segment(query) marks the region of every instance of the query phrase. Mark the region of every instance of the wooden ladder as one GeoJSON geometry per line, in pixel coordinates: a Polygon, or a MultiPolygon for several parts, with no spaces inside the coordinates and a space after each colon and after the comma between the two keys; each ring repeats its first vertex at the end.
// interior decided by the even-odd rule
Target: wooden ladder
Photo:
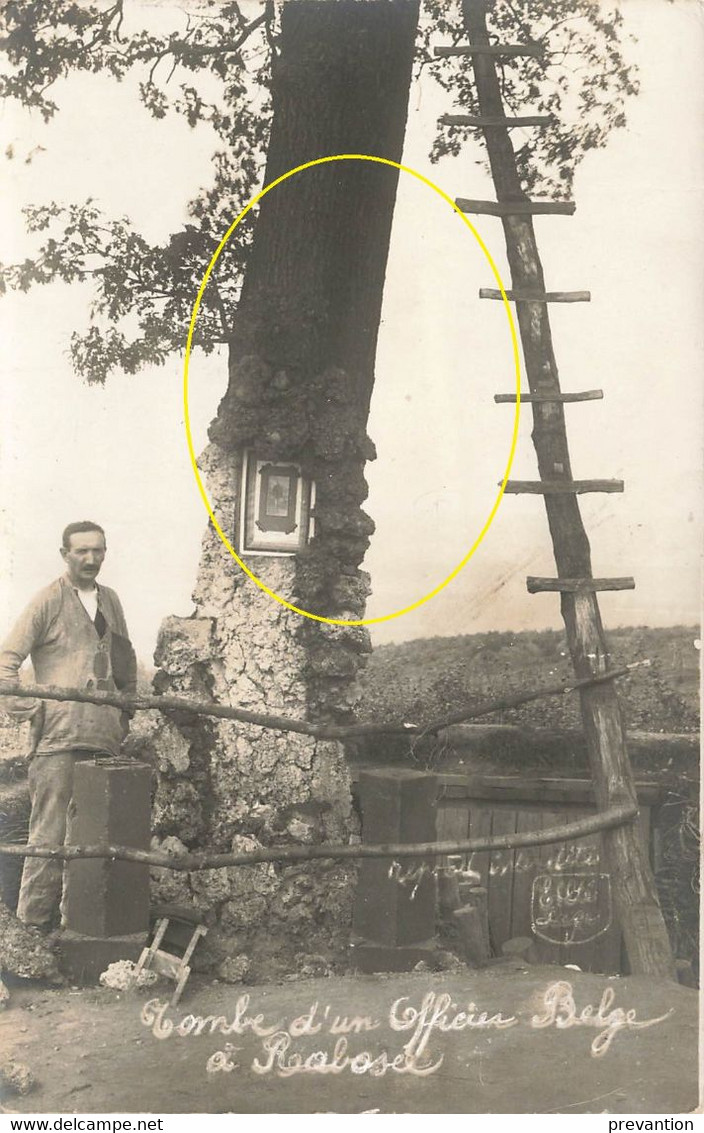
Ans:
{"type": "MultiPolygon", "coordinates": [[[[515,303],[529,390],[520,398],[531,405],[534,423],[533,438],[540,474],[538,481],[507,481],[505,492],[543,496],[554,550],[557,578],[528,578],[529,593],[559,592],[571,659],[579,680],[607,676],[612,667],[595,592],[631,589],[636,585],[632,577],[593,578],[590,549],[577,498],[584,492],[623,492],[622,480],[575,480],[572,475],[564,412],[565,404],[602,399],[602,390],[562,393],[553,348],[548,310],[552,303],[589,302],[590,292],[547,292],[532,219],[535,214],[574,214],[574,201],[531,201],[522,189],[509,130],[516,126],[550,127],[554,120],[550,116],[506,117],[496,67],[497,57],[541,56],[544,46],[534,43],[505,46],[490,43],[486,20],[487,0],[464,0],[462,7],[468,45],[435,48],[436,56],[469,55],[473,67],[479,115],[449,115],[444,120],[483,130],[497,201],[456,200],[457,207],[468,213],[497,216],[503,227],[512,282],[506,298],[515,303]]],[[[635,820],[603,834],[604,855],[632,972],[675,978],[674,960],[657,896],[647,849],[635,820]]],[[[626,744],[626,736],[613,679],[580,689],[581,709],[598,810],[638,802],[626,744]]],[[[501,290],[480,289],[480,299],[502,300],[501,290]]],[[[498,394],[496,403],[516,403],[516,394],[498,394]]]]}

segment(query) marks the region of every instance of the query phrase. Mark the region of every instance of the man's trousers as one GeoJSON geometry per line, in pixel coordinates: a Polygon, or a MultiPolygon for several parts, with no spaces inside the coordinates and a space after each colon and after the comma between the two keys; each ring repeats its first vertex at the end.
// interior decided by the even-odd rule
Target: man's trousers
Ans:
{"type": "MultiPolygon", "coordinates": [[[[77,760],[92,757],[94,753],[83,751],[33,756],[28,773],[31,810],[28,845],[40,844],[63,845],[66,839],[67,814],[73,791],[74,766],[77,760]]],[[[49,928],[58,925],[63,885],[64,861],[29,857],[25,861],[17,910],[18,919],[25,923],[49,928]]]]}

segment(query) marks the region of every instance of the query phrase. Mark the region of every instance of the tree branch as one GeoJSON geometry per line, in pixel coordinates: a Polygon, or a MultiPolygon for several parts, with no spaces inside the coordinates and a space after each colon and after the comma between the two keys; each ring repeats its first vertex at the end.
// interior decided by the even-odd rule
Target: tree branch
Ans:
{"type": "Polygon", "coordinates": [[[158,710],[164,712],[181,712],[233,720],[276,730],[308,735],[320,739],[341,739],[374,735],[426,735],[437,732],[451,725],[481,716],[515,707],[546,696],[564,695],[588,686],[604,683],[630,674],[636,668],[651,664],[647,659],[581,681],[544,687],[512,696],[483,701],[421,727],[412,723],[363,723],[351,725],[328,725],[248,710],[235,706],[196,701],[178,697],[152,696],[125,696],[115,692],[50,686],[22,685],[0,682],[0,694],[22,698],[89,703],[113,707],[129,711],[158,710]]]}
{"type": "Polygon", "coordinates": [[[213,286],[213,294],[216,308],[218,312],[225,339],[225,341],[229,341],[232,332],[227,319],[227,312],[218,287],[211,277],[211,281],[213,286]]]}
{"type": "Polygon", "coordinates": [[[270,17],[270,6],[267,2],[263,12],[246,26],[237,40],[232,45],[224,45],[210,44],[200,45],[191,43],[186,40],[174,42],[157,54],[149,73],[149,84],[153,83],[153,76],[156,68],[163,58],[172,55],[176,64],[183,57],[189,55],[196,55],[202,58],[210,56],[224,56],[235,53],[242,47],[247,40],[262,24],[266,24],[270,17]]]}
{"type": "Polygon", "coordinates": [[[639,811],[635,805],[624,805],[567,823],[537,831],[521,832],[485,838],[476,838],[459,841],[385,844],[331,844],[263,847],[257,850],[231,853],[204,851],[177,856],[116,845],[74,845],[52,846],[0,843],[0,855],[61,860],[96,858],[128,861],[181,872],[187,872],[271,862],[381,858],[436,857],[466,853],[489,852],[560,843],[624,825],[636,817],[639,811]]]}

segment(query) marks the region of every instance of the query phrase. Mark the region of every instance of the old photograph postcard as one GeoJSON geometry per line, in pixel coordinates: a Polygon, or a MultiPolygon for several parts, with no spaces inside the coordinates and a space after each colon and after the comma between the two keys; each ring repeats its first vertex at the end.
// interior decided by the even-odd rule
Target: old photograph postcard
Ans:
{"type": "Polygon", "coordinates": [[[0,390],[0,1113],[7,1115],[142,1115],[140,1129],[168,1129],[177,1115],[288,1114],[599,1115],[605,1133],[637,1114],[642,1128],[693,1129],[699,1098],[699,718],[704,196],[704,17],[700,0],[7,0],[0,6],[2,379],[0,390]]]}

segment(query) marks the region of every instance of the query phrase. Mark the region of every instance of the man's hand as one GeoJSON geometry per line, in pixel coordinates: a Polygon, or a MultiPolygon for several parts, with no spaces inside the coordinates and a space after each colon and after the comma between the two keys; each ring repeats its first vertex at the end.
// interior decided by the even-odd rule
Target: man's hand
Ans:
{"type": "Polygon", "coordinates": [[[43,716],[44,702],[40,700],[9,696],[4,696],[0,703],[0,707],[6,712],[15,720],[19,722],[24,722],[28,720],[32,720],[39,715],[43,716]]]}

